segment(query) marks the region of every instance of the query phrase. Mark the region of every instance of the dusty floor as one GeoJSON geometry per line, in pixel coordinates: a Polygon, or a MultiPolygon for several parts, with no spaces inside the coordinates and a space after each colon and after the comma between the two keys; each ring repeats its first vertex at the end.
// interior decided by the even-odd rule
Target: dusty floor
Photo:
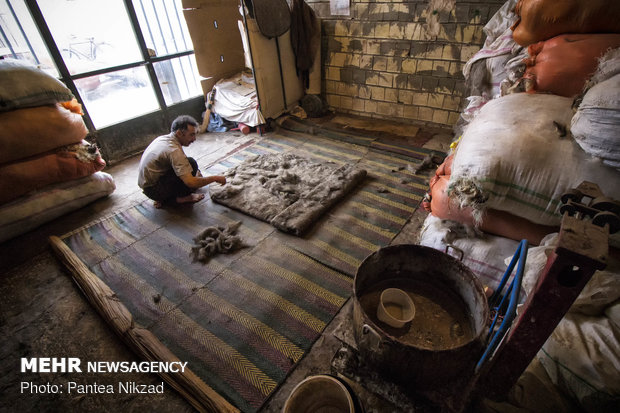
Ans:
{"type": "MultiPolygon", "coordinates": [[[[90,305],[56,259],[48,245],[49,235],[60,235],[94,220],[130,206],[145,199],[136,183],[139,155],[104,170],[114,176],[117,188],[112,195],[0,245],[0,334],[4,342],[0,349],[0,411],[14,412],[57,411],[122,411],[177,412],[193,411],[193,407],[168,386],[163,394],[139,395],[113,395],[99,394],[79,395],[63,393],[51,394],[47,385],[72,380],[87,383],[110,384],[119,380],[101,374],[81,373],[79,377],[72,373],[20,373],[20,357],[77,357],[83,360],[118,361],[138,359],[110,330],[90,305]],[[22,383],[35,383],[43,394],[20,393],[22,383]]],[[[262,408],[262,412],[279,412],[294,386],[308,375],[331,372],[332,359],[343,343],[350,342],[349,320],[352,303],[350,299],[286,381],[262,408]]],[[[258,134],[243,135],[237,132],[201,135],[186,151],[188,155],[195,157],[200,165],[208,165],[249,139],[262,139],[258,134]]],[[[391,405],[378,396],[355,385],[366,411],[405,411],[408,407],[391,405]]],[[[450,130],[422,128],[414,135],[431,138],[425,147],[446,151],[452,138],[450,130]]],[[[421,224],[426,214],[419,209],[392,243],[410,243],[416,241],[421,224]]],[[[124,374],[123,380],[147,384],[159,384],[162,380],[154,374],[124,374]]],[[[404,140],[412,139],[409,127],[385,123],[390,134],[398,135],[400,129],[404,140]]],[[[382,124],[373,120],[373,127],[382,124]]]]}

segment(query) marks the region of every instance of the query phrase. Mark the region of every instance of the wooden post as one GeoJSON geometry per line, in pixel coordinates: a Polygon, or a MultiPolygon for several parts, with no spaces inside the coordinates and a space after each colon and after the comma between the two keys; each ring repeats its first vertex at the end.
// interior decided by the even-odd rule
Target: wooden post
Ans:
{"type": "MultiPolygon", "coordinates": [[[[88,300],[122,340],[140,357],[146,361],[179,362],[178,358],[149,331],[135,323],[130,312],[120,301],[112,290],[84,264],[64,242],[54,235],[49,238],[53,250],[58,258],[65,266],[88,300]]],[[[158,373],[167,383],[175,389],[195,408],[201,412],[238,412],[240,411],[229,403],[187,367],[183,373],[158,373]]]]}

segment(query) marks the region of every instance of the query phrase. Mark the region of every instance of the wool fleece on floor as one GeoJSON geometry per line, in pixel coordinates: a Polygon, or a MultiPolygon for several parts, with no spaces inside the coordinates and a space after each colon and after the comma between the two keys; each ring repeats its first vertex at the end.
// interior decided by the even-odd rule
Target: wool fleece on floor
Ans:
{"type": "Polygon", "coordinates": [[[291,153],[278,153],[261,155],[250,158],[225,173],[227,185],[211,188],[211,196],[213,201],[241,211],[256,218],[270,223],[279,230],[297,235],[303,234],[320,216],[349,192],[366,177],[366,170],[358,168],[350,164],[339,165],[332,162],[315,162],[291,153]]]}

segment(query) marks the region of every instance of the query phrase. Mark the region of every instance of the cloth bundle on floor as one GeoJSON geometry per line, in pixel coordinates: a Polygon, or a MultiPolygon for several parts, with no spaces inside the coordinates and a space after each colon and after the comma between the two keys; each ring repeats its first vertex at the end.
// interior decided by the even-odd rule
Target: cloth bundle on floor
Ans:
{"type": "MultiPolygon", "coordinates": [[[[240,73],[228,79],[222,79],[217,82],[214,88],[215,92],[215,96],[212,111],[226,120],[231,122],[244,123],[252,127],[266,123],[265,120],[259,108],[258,97],[255,85],[247,81],[254,81],[245,74],[240,73]]],[[[210,98],[210,93],[207,97],[207,102],[210,98]]]]}
{"type": "Polygon", "coordinates": [[[332,162],[317,163],[290,153],[257,156],[247,160],[226,172],[227,184],[220,187],[211,188],[211,196],[214,201],[242,211],[257,218],[270,223],[282,231],[300,235],[324,212],[339,200],[365,178],[366,171],[347,164],[340,166],[332,162]]]}

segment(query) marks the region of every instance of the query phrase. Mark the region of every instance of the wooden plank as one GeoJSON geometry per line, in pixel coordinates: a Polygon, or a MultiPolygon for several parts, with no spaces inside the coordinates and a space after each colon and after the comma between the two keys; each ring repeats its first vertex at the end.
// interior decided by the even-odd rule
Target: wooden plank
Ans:
{"type": "MultiPolygon", "coordinates": [[[[51,236],[49,240],[52,248],[58,258],[64,265],[89,301],[114,331],[138,356],[147,361],[180,362],[178,358],[149,331],[135,323],[130,312],[118,298],[115,293],[80,260],[70,248],[56,236],[51,236]]],[[[239,412],[239,410],[230,404],[187,367],[183,373],[158,373],[166,382],[176,390],[195,408],[201,412],[239,412]]]]}

